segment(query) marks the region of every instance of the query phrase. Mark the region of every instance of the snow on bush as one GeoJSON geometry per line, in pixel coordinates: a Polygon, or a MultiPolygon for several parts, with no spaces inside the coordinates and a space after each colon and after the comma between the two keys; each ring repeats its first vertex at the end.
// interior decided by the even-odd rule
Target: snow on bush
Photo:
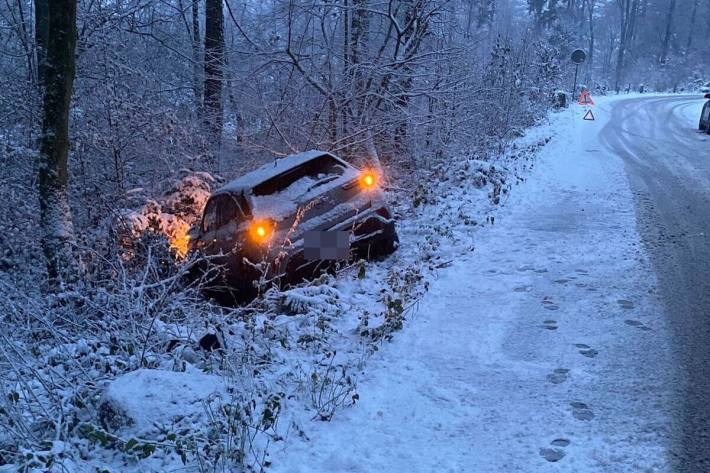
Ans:
{"type": "Polygon", "coordinates": [[[315,311],[327,312],[337,310],[340,297],[338,290],[328,285],[310,285],[303,287],[299,287],[282,291],[272,289],[267,292],[264,297],[269,304],[272,311],[278,313],[284,313],[289,315],[306,314],[315,311]]]}
{"type": "Polygon", "coordinates": [[[184,258],[187,253],[188,238],[187,233],[191,227],[197,223],[202,216],[202,212],[211,193],[211,186],[216,180],[210,173],[183,171],[186,175],[182,178],[158,200],[149,200],[138,210],[122,210],[118,218],[119,240],[122,246],[129,251],[133,249],[135,241],[147,232],[151,232],[164,235],[177,257],[184,258]]]}

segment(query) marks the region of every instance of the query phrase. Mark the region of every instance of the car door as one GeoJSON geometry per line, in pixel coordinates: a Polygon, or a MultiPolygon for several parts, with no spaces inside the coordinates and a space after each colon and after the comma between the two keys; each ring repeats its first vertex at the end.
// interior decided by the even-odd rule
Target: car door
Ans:
{"type": "Polygon", "coordinates": [[[240,206],[238,198],[230,194],[224,194],[211,198],[208,202],[203,214],[202,229],[203,234],[202,238],[205,244],[204,250],[207,255],[228,254],[237,249],[240,244],[238,237],[239,226],[245,219],[244,213],[240,206]]]}

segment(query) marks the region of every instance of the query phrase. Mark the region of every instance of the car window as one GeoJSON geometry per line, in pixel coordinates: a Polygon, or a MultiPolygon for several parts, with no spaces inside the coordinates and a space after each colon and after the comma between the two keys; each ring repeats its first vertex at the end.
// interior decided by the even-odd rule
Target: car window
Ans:
{"type": "Polygon", "coordinates": [[[237,213],[237,205],[234,199],[230,196],[224,196],[226,197],[220,200],[217,210],[217,216],[215,224],[215,228],[220,228],[223,226],[236,219],[237,213]]]}
{"type": "Polygon", "coordinates": [[[290,187],[297,181],[307,178],[311,181],[310,188],[314,187],[313,183],[319,185],[330,181],[344,174],[346,166],[332,156],[324,155],[312,160],[311,160],[259,184],[252,189],[255,196],[264,196],[280,192],[290,187]]]}
{"type": "Polygon", "coordinates": [[[247,213],[243,211],[242,207],[239,203],[240,200],[245,202],[244,197],[242,196],[223,195],[210,199],[203,214],[202,230],[206,232],[218,229],[232,221],[236,221],[244,218],[247,213]]]}
{"type": "Polygon", "coordinates": [[[203,213],[202,228],[203,231],[206,232],[214,230],[217,217],[217,211],[218,203],[219,199],[215,198],[209,200],[203,213]]]}

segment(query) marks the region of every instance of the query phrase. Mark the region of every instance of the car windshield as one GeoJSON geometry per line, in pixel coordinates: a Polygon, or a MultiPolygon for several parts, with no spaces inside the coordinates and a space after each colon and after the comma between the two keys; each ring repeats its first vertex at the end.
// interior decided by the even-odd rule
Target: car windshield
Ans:
{"type": "Polygon", "coordinates": [[[220,228],[232,221],[243,219],[251,214],[243,196],[241,195],[236,196],[229,194],[215,197],[208,202],[203,215],[202,228],[203,232],[213,231],[220,228]]]}

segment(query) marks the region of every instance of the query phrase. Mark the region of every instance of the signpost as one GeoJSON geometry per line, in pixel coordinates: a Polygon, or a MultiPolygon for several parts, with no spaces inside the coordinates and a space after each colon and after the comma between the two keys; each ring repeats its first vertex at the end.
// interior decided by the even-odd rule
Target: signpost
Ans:
{"type": "Polygon", "coordinates": [[[575,70],[574,83],[572,97],[576,97],[576,92],[577,78],[579,65],[583,63],[586,59],[586,53],[582,49],[578,49],[573,52],[571,56],[571,60],[575,65],[575,70]]]}

